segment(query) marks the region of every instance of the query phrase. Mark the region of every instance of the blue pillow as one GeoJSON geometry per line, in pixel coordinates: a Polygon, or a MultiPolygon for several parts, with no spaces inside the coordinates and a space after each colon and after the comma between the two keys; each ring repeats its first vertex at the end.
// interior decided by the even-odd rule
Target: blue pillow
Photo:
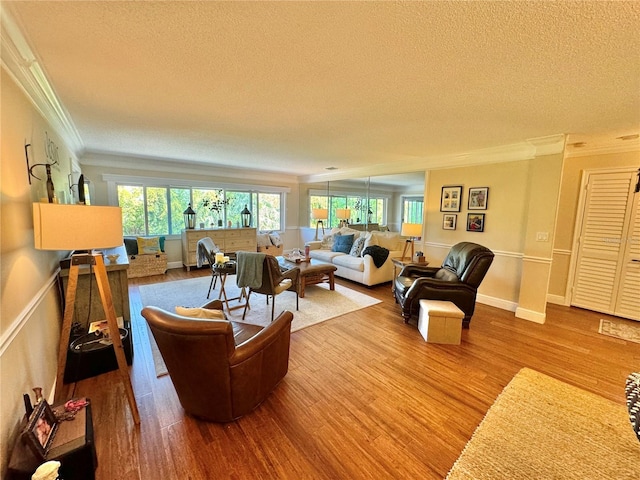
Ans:
{"type": "Polygon", "coordinates": [[[332,249],[333,252],[339,252],[349,254],[354,241],[354,233],[349,235],[345,235],[335,236],[334,243],[332,249]]]}

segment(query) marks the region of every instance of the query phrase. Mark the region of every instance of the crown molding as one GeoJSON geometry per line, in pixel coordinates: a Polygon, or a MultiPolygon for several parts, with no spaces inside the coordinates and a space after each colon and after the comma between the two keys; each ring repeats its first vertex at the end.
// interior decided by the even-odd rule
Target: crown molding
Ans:
{"type": "Polygon", "coordinates": [[[67,147],[77,155],[83,150],[83,143],[75,126],[59,100],[32,50],[5,5],[0,5],[0,12],[1,28],[0,35],[2,66],[10,74],[38,111],[64,141],[67,147]]]}
{"type": "Polygon", "coordinates": [[[522,142],[468,152],[468,153],[429,157],[408,160],[404,159],[384,164],[352,169],[298,177],[299,183],[310,183],[331,181],[373,176],[414,172],[423,170],[446,169],[525,160],[530,160],[540,156],[563,153],[565,146],[565,134],[560,134],[529,139],[522,142]]]}
{"type": "Polygon", "coordinates": [[[218,178],[245,179],[262,183],[267,182],[279,184],[297,184],[297,176],[283,174],[278,172],[269,172],[252,169],[232,168],[199,162],[173,162],[167,159],[124,155],[115,155],[101,152],[87,151],[80,159],[81,166],[94,166],[112,169],[124,169],[128,171],[135,170],[155,172],[186,174],[218,178]]]}
{"type": "Polygon", "coordinates": [[[567,158],[581,157],[610,154],[636,152],[640,151],[640,139],[635,139],[637,140],[612,142],[608,144],[595,145],[591,147],[587,146],[581,147],[573,147],[568,145],[566,153],[567,158]]]}

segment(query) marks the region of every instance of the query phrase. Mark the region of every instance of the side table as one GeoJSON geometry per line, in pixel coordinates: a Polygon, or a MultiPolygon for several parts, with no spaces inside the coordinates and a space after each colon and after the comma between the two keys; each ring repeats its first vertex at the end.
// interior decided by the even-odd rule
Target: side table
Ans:
{"type": "MultiPolygon", "coordinates": [[[[77,413],[74,419],[60,422],[51,447],[45,460],[40,460],[23,441],[20,437],[16,440],[11,456],[7,472],[7,480],[30,480],[37,467],[46,461],[56,460],[61,462],[60,477],[66,480],[93,480],[95,476],[95,469],[97,465],[97,459],[94,442],[94,437],[91,408],[91,403],[77,413]]],[[[52,405],[54,411],[63,408],[63,404],[52,405]]],[[[23,424],[27,424],[25,419],[23,424]]]]}
{"type": "Polygon", "coordinates": [[[247,298],[246,290],[243,286],[238,297],[228,298],[225,287],[226,280],[228,275],[236,274],[237,265],[235,261],[231,261],[223,264],[214,264],[212,268],[215,274],[220,277],[220,292],[218,298],[226,306],[227,312],[244,307],[246,302],[247,298]],[[244,299],[245,303],[239,303],[238,305],[232,307],[228,304],[230,300],[237,300],[240,302],[244,299]]]}

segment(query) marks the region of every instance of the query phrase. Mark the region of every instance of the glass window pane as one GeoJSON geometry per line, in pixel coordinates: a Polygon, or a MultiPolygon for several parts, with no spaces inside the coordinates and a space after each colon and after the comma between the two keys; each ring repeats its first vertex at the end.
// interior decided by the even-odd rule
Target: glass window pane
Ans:
{"type": "Polygon", "coordinates": [[[226,192],[229,203],[227,207],[227,218],[231,223],[232,227],[237,227],[242,225],[241,214],[245,206],[252,214],[252,226],[255,226],[255,218],[254,210],[252,206],[252,194],[249,192],[228,191],[226,192]]]}
{"type": "Polygon", "coordinates": [[[210,228],[217,226],[222,226],[224,223],[225,208],[224,201],[224,193],[222,189],[192,189],[193,202],[192,206],[196,212],[196,224],[205,223],[205,227],[210,228]]]}
{"type": "Polygon", "coordinates": [[[170,188],[170,214],[171,218],[170,233],[174,235],[180,234],[182,230],[186,228],[184,221],[184,217],[183,213],[187,208],[190,202],[190,195],[191,193],[189,188],[170,188]]]}
{"type": "Polygon", "coordinates": [[[167,187],[147,187],[146,191],[148,231],[148,235],[166,235],[169,233],[168,210],[167,191],[167,187]]]}
{"type": "Polygon", "coordinates": [[[281,194],[260,193],[258,196],[258,228],[262,231],[270,230],[281,231],[281,194]]]}
{"type": "Polygon", "coordinates": [[[144,195],[142,186],[133,186],[117,185],[118,203],[122,210],[123,230],[123,235],[141,236],[146,234],[145,221],[144,195]]]}

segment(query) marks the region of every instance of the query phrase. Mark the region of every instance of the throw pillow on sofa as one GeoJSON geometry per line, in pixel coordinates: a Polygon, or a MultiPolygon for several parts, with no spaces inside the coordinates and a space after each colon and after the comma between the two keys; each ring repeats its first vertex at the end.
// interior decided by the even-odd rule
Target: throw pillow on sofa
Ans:
{"type": "Polygon", "coordinates": [[[342,235],[336,236],[333,244],[332,251],[335,252],[339,252],[349,254],[352,246],[354,242],[354,235],[352,234],[350,235],[342,235]]]}
{"type": "Polygon", "coordinates": [[[355,239],[352,246],[350,251],[350,255],[357,257],[361,256],[361,254],[364,249],[365,242],[366,238],[364,237],[360,237],[356,239],[355,239]]]}
{"type": "Polygon", "coordinates": [[[321,243],[321,249],[324,249],[331,250],[333,247],[334,242],[336,237],[341,235],[339,232],[338,233],[334,233],[325,235],[322,240],[321,243]]]}

